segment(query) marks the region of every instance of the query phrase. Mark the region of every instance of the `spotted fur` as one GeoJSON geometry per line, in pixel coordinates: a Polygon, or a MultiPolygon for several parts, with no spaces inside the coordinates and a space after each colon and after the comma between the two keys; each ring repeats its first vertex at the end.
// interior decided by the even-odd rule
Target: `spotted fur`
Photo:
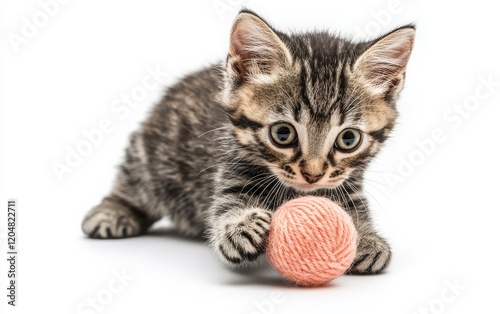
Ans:
{"type": "Polygon", "coordinates": [[[236,19],[232,30],[228,57],[224,63],[207,68],[186,77],[168,90],[164,98],[153,110],[149,117],[132,136],[113,188],[109,196],[87,214],[83,222],[83,230],[89,237],[102,238],[128,237],[144,233],[153,222],[165,216],[171,219],[180,232],[193,236],[205,236],[210,245],[226,265],[240,265],[254,261],[264,252],[270,220],[273,212],[285,201],[304,195],[322,195],[340,203],[352,217],[359,233],[358,254],[350,270],[354,273],[377,273],[385,269],[390,260],[391,252],[387,242],[377,234],[372,225],[363,189],[363,172],[390,134],[397,116],[395,103],[403,85],[407,62],[413,45],[414,25],[405,26],[374,40],[358,44],[323,31],[289,35],[277,31],[253,12],[243,10],[236,19]],[[281,121],[287,122],[295,128],[299,140],[291,147],[278,147],[270,137],[270,125],[281,121]],[[342,152],[334,144],[340,132],[347,128],[359,129],[362,139],[358,148],[351,152],[342,152]]]}

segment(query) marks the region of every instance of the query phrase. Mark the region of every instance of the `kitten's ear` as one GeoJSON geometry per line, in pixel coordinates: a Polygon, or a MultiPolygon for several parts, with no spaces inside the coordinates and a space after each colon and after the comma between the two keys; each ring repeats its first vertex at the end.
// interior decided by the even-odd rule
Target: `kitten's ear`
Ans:
{"type": "Polygon", "coordinates": [[[403,85],[405,71],[413,46],[415,34],[415,28],[412,24],[395,30],[373,42],[369,48],[356,60],[354,67],[354,72],[375,96],[393,96],[397,94],[403,85]]]}
{"type": "Polygon", "coordinates": [[[234,78],[241,82],[253,81],[254,82],[264,82],[267,80],[272,79],[272,75],[277,73],[276,70],[291,65],[291,56],[288,49],[275,32],[268,24],[259,17],[253,13],[248,11],[242,11],[236,18],[231,31],[229,52],[227,65],[230,73],[234,78]]]}

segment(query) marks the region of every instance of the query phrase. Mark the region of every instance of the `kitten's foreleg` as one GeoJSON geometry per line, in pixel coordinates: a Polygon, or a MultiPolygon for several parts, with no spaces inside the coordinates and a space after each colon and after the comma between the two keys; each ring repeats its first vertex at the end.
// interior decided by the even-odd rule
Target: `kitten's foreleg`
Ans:
{"type": "Polygon", "coordinates": [[[251,206],[230,197],[221,197],[216,199],[210,210],[210,216],[209,220],[210,229],[208,230],[210,243],[212,247],[218,255],[221,260],[227,265],[234,266],[256,260],[265,250],[269,227],[271,220],[272,212],[258,206],[251,206]]]}
{"type": "MultiPolygon", "coordinates": [[[[353,219],[358,235],[357,249],[355,258],[348,272],[352,274],[374,274],[379,273],[386,269],[390,262],[392,253],[389,245],[385,239],[378,235],[372,224],[371,220],[368,216],[365,208],[362,208],[363,204],[358,204],[358,211],[351,211],[350,213],[353,219]]],[[[363,203],[366,204],[366,199],[363,203]]]]}

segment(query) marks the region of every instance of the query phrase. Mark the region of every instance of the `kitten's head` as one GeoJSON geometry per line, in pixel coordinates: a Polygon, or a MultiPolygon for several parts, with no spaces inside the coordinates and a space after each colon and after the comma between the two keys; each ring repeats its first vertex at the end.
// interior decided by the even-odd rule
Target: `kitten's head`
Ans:
{"type": "Polygon", "coordinates": [[[231,32],[230,49],[226,64],[225,85],[222,99],[232,124],[232,131],[243,150],[244,154],[254,162],[265,165],[285,184],[305,192],[321,188],[333,188],[347,179],[354,170],[363,169],[379,150],[392,128],[397,115],[395,102],[403,85],[406,67],[412,49],[415,29],[412,25],[399,28],[375,40],[362,43],[353,43],[324,32],[288,35],[275,31],[261,18],[249,11],[242,11],[236,18],[231,32]]]}

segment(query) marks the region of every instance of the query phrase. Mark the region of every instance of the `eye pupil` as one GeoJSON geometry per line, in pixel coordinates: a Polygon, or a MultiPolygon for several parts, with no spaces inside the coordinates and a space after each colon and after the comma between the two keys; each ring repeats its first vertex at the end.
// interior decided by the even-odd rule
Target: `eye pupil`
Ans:
{"type": "Polygon", "coordinates": [[[352,131],[348,131],[344,133],[342,139],[345,145],[348,146],[352,146],[354,142],[356,137],[352,131]]]}
{"type": "Polygon", "coordinates": [[[291,133],[289,128],[285,126],[281,126],[276,132],[279,140],[281,141],[285,141],[290,137],[291,133]]]}

